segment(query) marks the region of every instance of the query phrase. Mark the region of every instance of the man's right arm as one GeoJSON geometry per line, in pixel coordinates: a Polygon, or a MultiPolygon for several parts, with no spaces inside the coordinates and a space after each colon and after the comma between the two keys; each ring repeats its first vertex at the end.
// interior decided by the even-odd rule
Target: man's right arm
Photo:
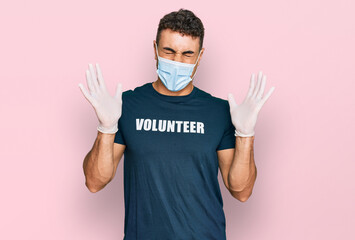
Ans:
{"type": "Polygon", "coordinates": [[[96,73],[92,64],[89,64],[89,68],[86,72],[86,78],[89,91],[80,83],[78,85],[85,97],[94,109],[99,121],[97,137],[92,148],[85,158],[83,164],[83,168],[85,176],[85,184],[91,192],[97,192],[106,186],[114,177],[118,163],[122,156],[126,145],[118,144],[114,144],[115,135],[118,130],[118,122],[122,114],[122,84],[118,82],[115,95],[111,96],[107,89],[102,73],[101,69],[97,63],[96,66],[96,73]]]}
{"type": "Polygon", "coordinates": [[[98,131],[98,135],[90,152],[86,156],[83,163],[83,168],[85,176],[85,183],[87,187],[90,191],[94,193],[102,189],[114,178],[119,162],[123,155],[126,146],[121,144],[114,144],[115,134],[106,134],[98,131]]]}

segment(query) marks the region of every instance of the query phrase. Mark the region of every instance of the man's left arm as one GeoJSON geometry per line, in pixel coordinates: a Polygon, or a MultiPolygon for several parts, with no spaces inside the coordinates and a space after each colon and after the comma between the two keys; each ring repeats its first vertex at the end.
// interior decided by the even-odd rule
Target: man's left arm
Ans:
{"type": "Polygon", "coordinates": [[[239,201],[244,202],[251,196],[254,185],[256,180],[257,172],[255,163],[254,158],[254,136],[250,137],[243,137],[237,136],[235,148],[221,150],[217,151],[219,163],[220,170],[222,175],[223,181],[226,187],[234,198],[238,199],[239,201]]]}
{"type": "Polygon", "coordinates": [[[253,149],[255,130],[254,132],[258,114],[265,103],[268,100],[275,88],[273,86],[264,97],[263,95],[266,83],[266,76],[260,71],[257,78],[257,83],[255,83],[255,73],[251,76],[249,89],[244,101],[240,104],[236,104],[233,94],[229,93],[228,96],[228,101],[230,109],[230,114],[232,123],[235,128],[235,135],[236,137],[235,148],[225,149],[217,151],[218,155],[220,168],[223,176],[224,183],[233,196],[243,202],[247,200],[250,196],[256,179],[256,167],[254,161],[254,153],[253,149]]]}

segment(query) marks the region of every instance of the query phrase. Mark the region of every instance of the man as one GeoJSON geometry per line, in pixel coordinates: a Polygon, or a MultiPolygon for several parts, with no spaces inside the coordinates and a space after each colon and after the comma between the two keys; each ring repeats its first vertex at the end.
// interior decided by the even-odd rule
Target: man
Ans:
{"type": "Polygon", "coordinates": [[[224,183],[232,196],[242,202],[246,201],[251,195],[257,173],[253,155],[254,128],[258,112],[274,90],[273,87],[263,99],[262,95],[265,87],[266,79],[260,71],[256,85],[252,74],[248,95],[240,106],[235,103],[233,95],[229,94],[229,101],[215,97],[193,85],[192,81],[204,51],[203,45],[204,29],[202,22],[191,11],[181,9],[166,15],[160,20],[156,39],[153,44],[157,68],[158,79],[122,93],[122,85],[118,83],[115,97],[110,96],[106,88],[100,67],[96,64],[97,76],[91,63],[87,72],[87,82],[90,93],[79,84],[84,95],[94,108],[99,119],[98,134],[93,147],[86,157],[83,165],[87,186],[92,193],[102,189],[114,178],[120,159],[124,153],[124,162],[125,240],[138,239],[150,240],[171,239],[226,239],[223,203],[218,181],[218,166],[221,172],[224,183]]]}

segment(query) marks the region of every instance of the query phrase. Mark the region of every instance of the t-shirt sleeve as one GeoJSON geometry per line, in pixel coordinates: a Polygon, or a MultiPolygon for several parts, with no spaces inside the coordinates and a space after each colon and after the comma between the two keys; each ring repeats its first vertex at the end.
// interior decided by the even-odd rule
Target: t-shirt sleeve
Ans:
{"type": "Polygon", "coordinates": [[[227,100],[228,108],[226,109],[227,113],[225,115],[226,117],[227,118],[222,121],[225,123],[225,128],[224,133],[217,148],[217,150],[229,149],[230,148],[235,148],[236,138],[234,134],[235,134],[235,128],[231,120],[231,117],[229,109],[229,104],[227,100]]]}
{"type": "Polygon", "coordinates": [[[116,143],[126,145],[126,144],[123,134],[121,130],[121,117],[118,122],[118,131],[117,131],[115,136],[114,143],[116,143]]]}
{"type": "Polygon", "coordinates": [[[132,90],[127,90],[122,93],[122,111],[121,116],[118,122],[118,131],[117,131],[115,136],[114,143],[116,143],[126,145],[126,140],[125,142],[124,134],[122,130],[123,129],[122,125],[124,121],[125,109],[126,102],[126,98],[127,92],[129,92],[132,90]]]}

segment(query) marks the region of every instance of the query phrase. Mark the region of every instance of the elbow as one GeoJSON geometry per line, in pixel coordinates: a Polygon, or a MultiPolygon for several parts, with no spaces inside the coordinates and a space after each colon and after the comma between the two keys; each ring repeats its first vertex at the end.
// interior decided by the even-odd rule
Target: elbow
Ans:
{"type": "Polygon", "coordinates": [[[251,190],[241,195],[240,196],[238,200],[241,202],[246,202],[251,196],[253,192],[252,189],[251,190]]]}
{"type": "Polygon", "coordinates": [[[89,184],[88,183],[86,180],[85,184],[87,188],[91,193],[95,193],[99,191],[100,189],[94,187],[89,184]]]}
{"type": "Polygon", "coordinates": [[[230,192],[233,197],[241,202],[245,202],[249,199],[252,194],[252,190],[250,189],[246,189],[243,191],[234,191],[230,189],[229,190],[230,192]]]}
{"type": "Polygon", "coordinates": [[[250,198],[250,195],[244,195],[240,194],[242,195],[234,196],[234,197],[241,202],[243,203],[248,201],[247,200],[250,198]]]}
{"type": "Polygon", "coordinates": [[[96,183],[91,183],[87,180],[86,179],[85,184],[88,189],[91,193],[95,193],[99,191],[105,187],[111,180],[111,179],[109,180],[104,182],[100,182],[98,185],[98,183],[94,184],[96,183]]]}
{"type": "Polygon", "coordinates": [[[95,193],[99,191],[105,187],[112,179],[112,177],[99,178],[95,177],[91,174],[89,174],[84,171],[85,173],[85,185],[88,189],[90,192],[95,193]]]}
{"type": "Polygon", "coordinates": [[[95,189],[89,188],[88,188],[91,193],[96,193],[98,191],[100,191],[95,189]]]}
{"type": "Polygon", "coordinates": [[[241,202],[246,202],[249,198],[250,197],[242,197],[237,199],[241,202]]]}

